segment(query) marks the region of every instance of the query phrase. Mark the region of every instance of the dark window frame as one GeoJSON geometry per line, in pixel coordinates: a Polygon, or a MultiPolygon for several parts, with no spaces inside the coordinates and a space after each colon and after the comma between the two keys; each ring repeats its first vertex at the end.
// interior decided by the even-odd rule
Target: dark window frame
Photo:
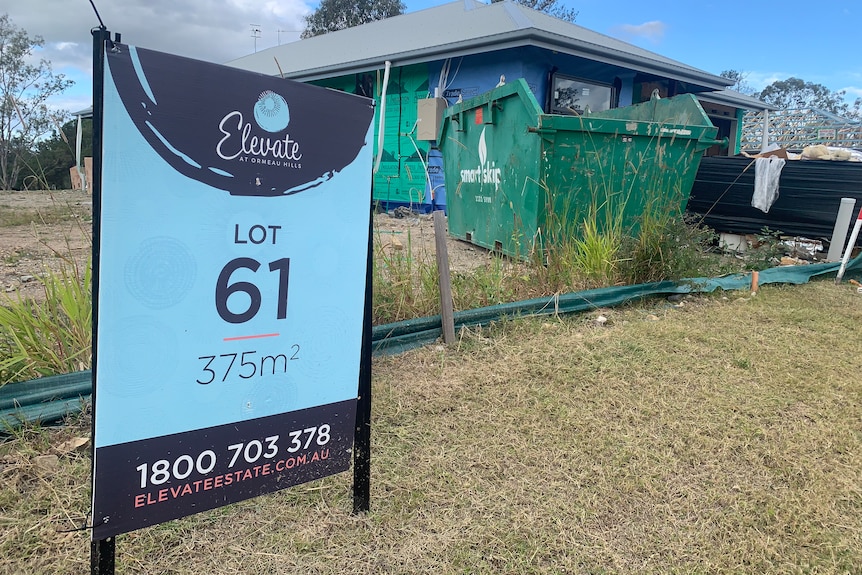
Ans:
{"type": "Polygon", "coordinates": [[[573,115],[579,115],[583,112],[569,107],[561,107],[557,105],[558,98],[556,96],[558,81],[566,81],[581,84],[581,87],[598,88],[606,89],[609,93],[606,102],[608,109],[613,108],[617,97],[617,92],[615,87],[611,84],[605,83],[568,74],[555,72],[551,78],[549,90],[550,90],[550,113],[573,115]]]}

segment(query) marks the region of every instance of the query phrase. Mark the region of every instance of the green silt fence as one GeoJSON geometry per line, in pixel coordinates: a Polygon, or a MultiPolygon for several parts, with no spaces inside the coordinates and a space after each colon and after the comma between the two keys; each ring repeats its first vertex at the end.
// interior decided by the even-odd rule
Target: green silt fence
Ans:
{"type": "MultiPolygon", "coordinates": [[[[719,289],[730,291],[748,289],[751,284],[751,274],[734,274],[717,278],[703,278],[604,288],[456,312],[454,317],[456,329],[482,326],[507,318],[575,313],[603,307],[610,307],[650,297],[695,293],[709,293],[719,289]]],[[[92,388],[92,378],[90,370],[75,373],[48,377],[25,382],[13,383],[0,387],[0,434],[32,422],[50,423],[80,411],[89,405],[92,388]]],[[[440,315],[377,326],[373,328],[373,348],[375,355],[395,354],[435,342],[442,334],[440,315]]],[[[814,277],[837,274],[839,262],[801,266],[776,267],[759,272],[759,284],[804,284],[814,277]]],[[[849,263],[845,272],[845,279],[862,274],[862,254],[849,263]]]]}

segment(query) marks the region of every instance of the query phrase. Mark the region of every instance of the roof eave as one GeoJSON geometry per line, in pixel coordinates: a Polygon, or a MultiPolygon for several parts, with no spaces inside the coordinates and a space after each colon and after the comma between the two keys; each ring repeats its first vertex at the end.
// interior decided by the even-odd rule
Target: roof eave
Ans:
{"type": "Polygon", "coordinates": [[[747,110],[764,111],[774,111],[779,110],[779,107],[773,105],[765,102],[760,101],[754,98],[748,99],[743,99],[731,97],[713,92],[697,94],[698,98],[708,102],[747,110]]]}
{"type": "Polygon", "coordinates": [[[692,73],[692,69],[686,69],[654,60],[644,58],[618,50],[578,40],[567,39],[569,45],[561,44],[558,39],[566,37],[555,34],[538,32],[534,36],[544,42],[543,47],[576,56],[586,56],[593,60],[634,70],[645,73],[663,76],[713,89],[724,89],[732,83],[725,78],[706,73],[698,74],[692,73]],[[578,47],[573,50],[572,45],[578,47]]]}
{"type": "MultiPolygon", "coordinates": [[[[455,58],[488,51],[527,46],[534,46],[574,56],[584,57],[604,63],[655,75],[668,77],[714,90],[724,89],[731,83],[727,79],[709,74],[694,74],[690,71],[601,46],[534,29],[522,29],[484,37],[394,54],[387,59],[396,65],[403,66],[422,63],[437,59],[455,58]]],[[[352,73],[372,71],[381,68],[384,60],[374,58],[348,62],[290,73],[286,77],[303,81],[313,81],[352,73]]]]}

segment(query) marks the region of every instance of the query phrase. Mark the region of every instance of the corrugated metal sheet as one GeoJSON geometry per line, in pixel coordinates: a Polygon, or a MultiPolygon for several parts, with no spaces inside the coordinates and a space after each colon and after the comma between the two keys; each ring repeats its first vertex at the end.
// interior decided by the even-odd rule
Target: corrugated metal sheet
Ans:
{"type": "Polygon", "coordinates": [[[862,203],[862,163],[855,162],[807,161],[788,161],[782,171],[779,183],[779,196],[767,214],[750,205],[754,189],[755,170],[753,158],[738,157],[703,157],[692,191],[687,210],[692,213],[702,215],[704,223],[717,231],[742,234],[758,233],[765,227],[790,235],[814,239],[830,239],[842,197],[856,198],[858,210],[862,203]]]}

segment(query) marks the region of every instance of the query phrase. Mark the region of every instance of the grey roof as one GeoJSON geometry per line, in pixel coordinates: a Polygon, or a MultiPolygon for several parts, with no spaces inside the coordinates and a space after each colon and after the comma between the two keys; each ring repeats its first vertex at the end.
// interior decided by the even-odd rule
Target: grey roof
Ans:
{"type": "Polygon", "coordinates": [[[531,9],[510,0],[489,4],[471,0],[457,0],[450,3],[271,48],[231,61],[228,65],[270,75],[278,75],[281,69],[285,77],[307,81],[378,69],[389,59],[395,67],[523,46],[536,46],[637,71],[675,79],[713,90],[724,89],[731,81],[627,43],[531,9]]]}
{"type": "Polygon", "coordinates": [[[697,97],[702,100],[713,103],[726,105],[732,107],[758,111],[767,110],[778,110],[778,107],[755,98],[729,89],[715,91],[717,92],[698,93],[697,97]]]}

